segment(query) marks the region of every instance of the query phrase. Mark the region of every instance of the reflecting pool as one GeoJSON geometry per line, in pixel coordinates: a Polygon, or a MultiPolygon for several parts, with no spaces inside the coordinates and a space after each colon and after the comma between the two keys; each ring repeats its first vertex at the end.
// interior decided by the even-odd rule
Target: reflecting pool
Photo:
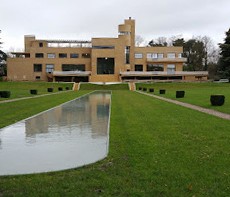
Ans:
{"type": "Polygon", "coordinates": [[[0,175],[26,174],[61,170],[73,168],[92,163],[102,159],[106,157],[108,153],[109,133],[110,104],[111,96],[111,92],[95,92],[76,99],[17,123],[4,128],[0,129],[0,175]]]}

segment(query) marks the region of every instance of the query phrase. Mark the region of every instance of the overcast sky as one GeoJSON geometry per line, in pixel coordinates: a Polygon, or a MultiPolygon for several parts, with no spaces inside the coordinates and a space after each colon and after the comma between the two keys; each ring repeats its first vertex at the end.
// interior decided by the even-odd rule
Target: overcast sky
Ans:
{"type": "Polygon", "coordinates": [[[225,36],[225,32],[230,28],[230,0],[135,0],[14,0],[1,0],[0,5],[0,30],[2,30],[1,36],[3,50],[7,51],[12,49],[16,50],[20,50],[24,48],[24,35],[34,35],[39,39],[62,39],[89,40],[93,37],[117,37],[117,26],[123,23],[124,19],[131,17],[136,20],[136,33],[148,41],[162,36],[166,37],[170,37],[174,35],[181,35],[186,38],[192,38],[192,36],[208,36],[212,38],[215,43],[222,43],[225,36]]]}

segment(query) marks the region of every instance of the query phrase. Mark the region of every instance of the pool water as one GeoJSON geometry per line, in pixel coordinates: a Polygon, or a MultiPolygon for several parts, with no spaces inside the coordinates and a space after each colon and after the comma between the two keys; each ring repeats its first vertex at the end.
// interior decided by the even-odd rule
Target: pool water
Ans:
{"type": "Polygon", "coordinates": [[[0,129],[0,175],[9,175],[35,173],[55,171],[74,168],[92,163],[102,159],[106,157],[108,153],[109,133],[110,104],[111,96],[111,92],[94,92],[71,101],[27,119],[4,128],[0,129]]]}

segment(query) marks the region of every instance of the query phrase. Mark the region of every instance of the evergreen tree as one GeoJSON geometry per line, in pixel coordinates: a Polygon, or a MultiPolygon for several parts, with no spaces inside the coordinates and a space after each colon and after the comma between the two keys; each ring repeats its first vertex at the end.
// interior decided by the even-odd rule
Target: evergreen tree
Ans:
{"type": "Polygon", "coordinates": [[[221,78],[226,78],[230,79],[230,27],[229,29],[226,33],[226,35],[225,42],[223,44],[219,44],[220,48],[220,58],[218,64],[218,73],[221,78]]]}
{"type": "MultiPolygon", "coordinates": [[[[7,57],[6,53],[4,53],[1,49],[1,44],[3,44],[0,40],[0,76],[2,76],[6,74],[6,64],[5,64],[7,57]]],[[[1,29],[0,32],[1,34],[1,29]]],[[[0,39],[1,41],[1,37],[0,39]]]]}
{"type": "Polygon", "coordinates": [[[187,66],[186,70],[193,71],[199,71],[203,70],[203,60],[205,55],[204,50],[204,46],[203,42],[200,41],[195,39],[191,39],[184,43],[184,53],[186,58],[187,56],[187,66]]]}

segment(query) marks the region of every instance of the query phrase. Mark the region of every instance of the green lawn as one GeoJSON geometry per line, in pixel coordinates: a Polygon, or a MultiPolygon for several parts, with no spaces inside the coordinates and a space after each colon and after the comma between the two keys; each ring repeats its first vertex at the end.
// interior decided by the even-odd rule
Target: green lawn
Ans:
{"type": "Polygon", "coordinates": [[[212,109],[226,113],[230,114],[230,83],[213,83],[209,82],[211,83],[153,83],[137,84],[137,91],[139,87],[155,88],[154,89],[154,94],[160,96],[161,96],[172,99],[176,99],[175,94],[177,90],[184,90],[185,92],[185,97],[183,98],[177,99],[178,100],[184,102],[185,102],[203,107],[212,109]],[[210,102],[210,95],[212,95],[213,94],[221,94],[225,95],[225,104],[222,106],[212,106],[210,102]],[[163,89],[167,90],[165,95],[159,94],[159,89],[163,89]]]}
{"type": "MultiPolygon", "coordinates": [[[[134,92],[121,90],[112,92],[112,104],[110,132],[110,147],[109,155],[106,159],[95,164],[76,169],[58,172],[32,175],[0,177],[0,196],[107,196],[211,196],[228,196],[230,192],[230,149],[229,145],[230,137],[229,133],[230,129],[230,121],[225,120],[165,102],[134,92]]],[[[78,91],[78,93],[72,92],[68,92],[68,98],[64,98],[61,94],[49,96],[45,98],[36,98],[38,104],[45,105],[44,108],[50,108],[52,103],[47,101],[57,102],[52,106],[70,99],[70,97],[75,97],[87,92],[78,91]]],[[[28,113],[25,115],[37,113],[38,109],[30,108],[25,111],[20,114],[28,113]]],[[[32,105],[34,98],[27,101],[28,106],[32,105]]],[[[2,121],[9,122],[6,117],[1,115],[2,121]]]]}
{"type": "MultiPolygon", "coordinates": [[[[7,98],[7,100],[9,99],[27,97],[34,96],[36,95],[31,95],[30,92],[31,89],[36,89],[38,94],[39,95],[43,94],[47,94],[50,92],[47,92],[47,88],[53,88],[53,92],[58,92],[58,87],[62,87],[64,92],[64,89],[65,91],[67,86],[70,89],[68,90],[72,90],[73,83],[60,83],[42,82],[0,82],[0,91],[10,91],[11,93],[11,94],[10,98],[7,98]]],[[[0,102],[2,100],[6,100],[6,98],[0,98],[0,102]]]]}
{"type": "Polygon", "coordinates": [[[0,128],[14,123],[18,121],[26,118],[43,111],[61,104],[69,100],[72,100],[77,97],[87,93],[91,91],[77,91],[79,92],[73,91],[69,91],[67,92],[63,91],[59,93],[61,94],[52,94],[42,97],[37,97],[30,99],[21,100],[12,102],[4,103],[0,103],[0,128]]]}

